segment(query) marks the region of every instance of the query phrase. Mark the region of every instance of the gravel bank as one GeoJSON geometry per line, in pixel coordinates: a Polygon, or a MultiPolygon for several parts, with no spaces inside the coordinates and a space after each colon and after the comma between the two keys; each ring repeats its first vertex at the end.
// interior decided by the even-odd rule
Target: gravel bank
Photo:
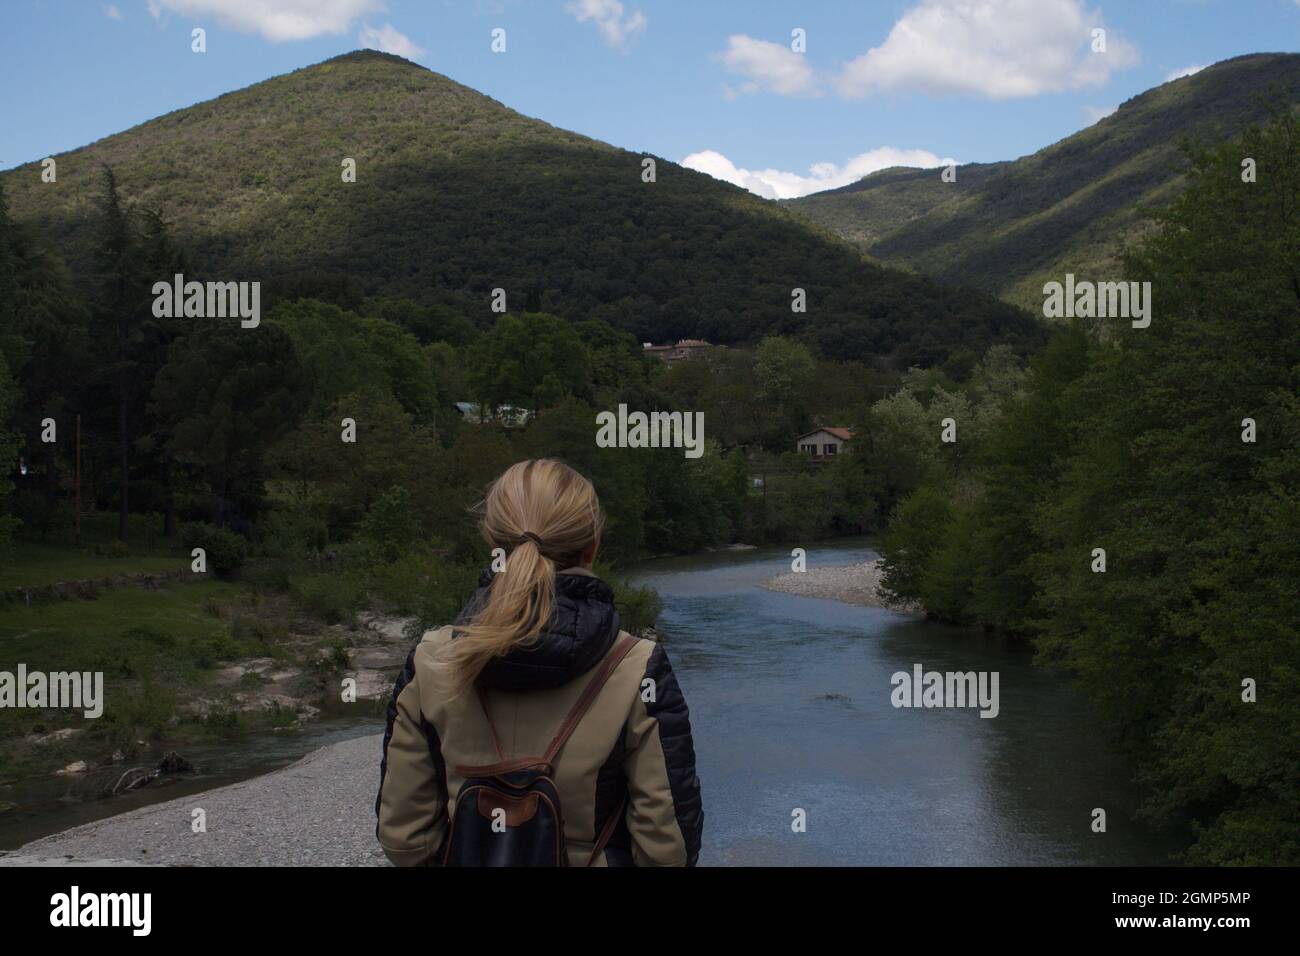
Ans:
{"type": "Polygon", "coordinates": [[[282,769],[243,782],[135,810],[37,840],[0,857],[0,865],[119,865],[274,866],[279,865],[388,866],[374,838],[374,807],[382,737],[371,735],[329,745],[282,769]],[[205,810],[207,833],[191,833],[192,810],[205,810]]]}
{"type": "Polygon", "coordinates": [[[812,568],[804,572],[793,572],[780,575],[764,583],[763,587],[770,590],[802,596],[830,599],[856,605],[879,607],[902,613],[924,616],[925,610],[918,603],[893,601],[881,593],[881,563],[879,559],[846,566],[812,568]]]}

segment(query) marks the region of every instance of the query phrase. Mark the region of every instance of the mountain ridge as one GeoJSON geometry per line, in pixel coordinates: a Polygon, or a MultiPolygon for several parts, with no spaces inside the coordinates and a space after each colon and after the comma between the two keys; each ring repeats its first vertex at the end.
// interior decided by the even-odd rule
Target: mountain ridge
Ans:
{"type": "Polygon", "coordinates": [[[881,170],[849,185],[781,203],[886,264],[909,269],[944,282],[978,287],[1030,309],[1041,304],[1041,284],[1066,272],[1104,277],[1117,274],[1122,246],[1143,236],[1147,229],[1139,210],[1164,204],[1181,190],[1187,163],[1180,151],[1181,142],[1223,138],[1264,117],[1269,106],[1259,98],[1273,87],[1293,106],[1300,101],[1300,53],[1254,53],[1223,60],[1189,76],[1168,81],[1125,100],[1111,115],[1070,136],[1018,159],[958,166],[956,184],[942,183],[939,170],[881,170]]]}
{"type": "Polygon", "coordinates": [[[79,274],[88,272],[99,166],[112,165],[125,198],[161,212],[193,259],[196,272],[230,278],[263,278],[284,288],[304,275],[354,283],[363,296],[398,295],[421,301],[452,299],[481,325],[492,321],[492,290],[504,287],[511,312],[530,306],[572,317],[599,317],[644,339],[702,338],[725,344],[753,342],[767,333],[802,336],[829,357],[884,361],[900,366],[941,362],[955,349],[979,352],[999,340],[1026,347],[1042,338],[1038,320],[983,293],[952,289],[872,263],[847,244],[772,203],[656,156],[657,181],[642,182],[644,156],[529,118],[449,78],[393,55],[360,50],[299,69],[157,118],[58,157],[58,185],[40,183],[38,163],[1,173],[14,218],[33,221],[53,239],[79,274]],[[341,162],[356,159],[356,183],[342,183],[341,162]],[[806,290],[808,312],[791,311],[795,288],[806,290]]]}

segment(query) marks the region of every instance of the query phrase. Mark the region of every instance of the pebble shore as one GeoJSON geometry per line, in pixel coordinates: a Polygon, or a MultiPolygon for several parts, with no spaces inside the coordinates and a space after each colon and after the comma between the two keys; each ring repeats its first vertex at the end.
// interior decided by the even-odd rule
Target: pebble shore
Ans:
{"type": "Polygon", "coordinates": [[[368,735],[320,748],[286,768],[228,786],[145,807],[74,828],[34,841],[10,853],[0,853],[0,867],[65,865],[278,866],[389,866],[376,841],[374,807],[383,735],[368,735]],[[204,810],[206,830],[195,834],[193,827],[194,809],[204,810]]]}
{"type": "Polygon", "coordinates": [[[924,616],[926,610],[915,602],[897,601],[890,598],[881,591],[882,562],[878,559],[851,565],[814,568],[801,572],[790,572],[771,579],[763,584],[765,589],[802,596],[835,600],[854,605],[879,607],[906,614],[924,616]]]}

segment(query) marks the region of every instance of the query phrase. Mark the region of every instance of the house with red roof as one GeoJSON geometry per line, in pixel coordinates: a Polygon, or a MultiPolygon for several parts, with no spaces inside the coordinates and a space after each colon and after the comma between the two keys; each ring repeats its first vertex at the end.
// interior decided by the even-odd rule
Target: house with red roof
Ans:
{"type": "Polygon", "coordinates": [[[824,461],[844,452],[844,447],[853,437],[853,432],[848,428],[837,426],[824,426],[797,437],[796,442],[796,450],[801,454],[809,456],[815,461],[824,461]]]}

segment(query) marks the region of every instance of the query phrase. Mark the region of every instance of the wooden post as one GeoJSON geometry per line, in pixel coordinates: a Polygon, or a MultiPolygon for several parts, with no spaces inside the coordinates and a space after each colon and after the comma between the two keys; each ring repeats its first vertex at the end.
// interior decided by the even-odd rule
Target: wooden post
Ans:
{"type": "Polygon", "coordinates": [[[80,541],[81,495],[81,441],[80,414],[76,418],[75,485],[76,485],[75,498],[75,543],[79,545],[80,541]]]}

